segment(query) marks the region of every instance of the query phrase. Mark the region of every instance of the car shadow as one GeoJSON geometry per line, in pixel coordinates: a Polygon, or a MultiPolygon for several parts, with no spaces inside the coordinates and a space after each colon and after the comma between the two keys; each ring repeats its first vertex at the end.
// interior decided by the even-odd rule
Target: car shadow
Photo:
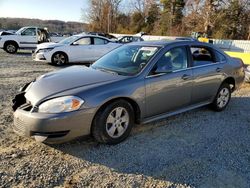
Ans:
{"type": "Polygon", "coordinates": [[[132,174],[141,174],[157,179],[185,185],[197,186],[214,187],[220,185],[220,181],[228,185],[230,184],[233,186],[237,177],[246,177],[247,169],[244,165],[249,164],[249,160],[246,156],[249,148],[248,144],[250,139],[249,130],[249,125],[250,119],[249,114],[250,98],[246,97],[233,97],[230,104],[226,110],[220,113],[212,111],[205,107],[170,117],[164,120],[144,125],[136,125],[131,136],[122,143],[115,145],[105,145],[96,143],[91,137],[80,139],[59,145],[52,145],[52,147],[83,160],[96,164],[103,165],[114,170],[119,173],[132,174]]]}

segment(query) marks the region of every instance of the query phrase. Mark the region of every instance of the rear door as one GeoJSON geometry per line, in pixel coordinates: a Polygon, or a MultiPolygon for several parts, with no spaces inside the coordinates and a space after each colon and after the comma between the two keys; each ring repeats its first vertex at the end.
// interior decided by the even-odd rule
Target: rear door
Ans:
{"type": "Polygon", "coordinates": [[[192,93],[192,102],[193,104],[197,104],[203,102],[207,102],[212,100],[216,94],[219,87],[224,77],[223,74],[223,70],[225,66],[226,62],[226,59],[219,59],[217,55],[215,50],[206,46],[198,45],[194,46],[190,46],[190,50],[192,57],[193,61],[192,62],[192,68],[194,80],[194,83],[192,93]]]}
{"type": "Polygon", "coordinates": [[[191,100],[192,82],[192,71],[189,67],[189,61],[187,51],[187,47],[179,46],[181,47],[175,47],[165,52],[164,54],[158,61],[153,68],[150,73],[146,78],[145,82],[146,88],[146,105],[147,117],[150,117],[165,113],[167,112],[174,111],[189,105],[191,100]]]}

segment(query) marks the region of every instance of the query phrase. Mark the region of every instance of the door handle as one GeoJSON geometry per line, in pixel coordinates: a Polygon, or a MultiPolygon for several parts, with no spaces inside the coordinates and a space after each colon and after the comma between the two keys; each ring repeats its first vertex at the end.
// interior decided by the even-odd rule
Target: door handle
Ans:
{"type": "Polygon", "coordinates": [[[223,69],[218,67],[216,70],[216,72],[221,72],[222,70],[223,69]]]}
{"type": "Polygon", "coordinates": [[[191,78],[191,75],[184,74],[182,77],[183,80],[187,80],[191,78]]]}

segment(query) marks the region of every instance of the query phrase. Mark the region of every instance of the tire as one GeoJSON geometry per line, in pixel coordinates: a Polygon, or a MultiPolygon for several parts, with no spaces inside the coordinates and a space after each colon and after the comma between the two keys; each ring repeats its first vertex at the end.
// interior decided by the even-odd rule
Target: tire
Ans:
{"type": "Polygon", "coordinates": [[[124,100],[118,100],[100,109],[97,113],[93,121],[92,128],[92,134],[96,141],[100,142],[98,143],[111,144],[109,145],[117,144],[121,142],[128,137],[134,124],[134,112],[133,108],[130,103],[124,100]]]}
{"type": "Polygon", "coordinates": [[[6,42],[4,46],[4,49],[7,53],[14,54],[16,53],[18,49],[18,45],[14,42],[6,42]]]}
{"type": "Polygon", "coordinates": [[[218,112],[222,111],[226,108],[230,101],[231,97],[231,89],[229,84],[227,83],[223,83],[220,87],[214,100],[211,105],[211,106],[214,111],[218,111],[218,112]]]}
{"type": "Polygon", "coordinates": [[[61,66],[67,64],[68,62],[68,58],[66,54],[62,52],[57,52],[53,54],[51,60],[52,64],[57,66],[61,66]]]}

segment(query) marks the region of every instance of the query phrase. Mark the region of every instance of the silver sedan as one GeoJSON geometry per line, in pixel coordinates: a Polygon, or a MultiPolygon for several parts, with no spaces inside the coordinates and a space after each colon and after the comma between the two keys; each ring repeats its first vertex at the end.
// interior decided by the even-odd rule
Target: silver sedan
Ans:
{"type": "Polygon", "coordinates": [[[80,136],[91,134],[99,143],[115,144],[121,142],[129,135],[134,124],[147,123],[202,106],[209,105],[214,111],[223,111],[229,103],[231,97],[231,93],[241,85],[244,79],[244,73],[243,66],[240,60],[231,58],[222,51],[212,45],[193,41],[160,41],[158,42],[142,42],[127,44],[110,52],[94,63],[91,67],[79,66],[74,66],[43,75],[25,86],[13,101],[14,117],[14,131],[21,135],[31,137],[41,142],[50,143],[64,142],[80,136]]]}

